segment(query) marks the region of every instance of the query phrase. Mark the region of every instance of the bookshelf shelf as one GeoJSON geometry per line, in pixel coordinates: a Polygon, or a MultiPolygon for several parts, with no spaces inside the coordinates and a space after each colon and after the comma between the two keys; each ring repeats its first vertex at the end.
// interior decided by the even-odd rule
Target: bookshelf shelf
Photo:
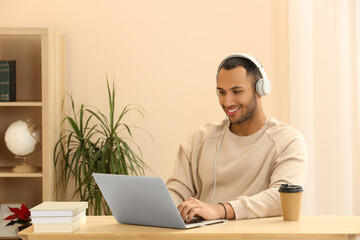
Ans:
{"type": "Polygon", "coordinates": [[[16,173],[12,172],[12,168],[14,167],[0,167],[0,177],[3,178],[20,178],[37,177],[43,177],[42,170],[40,169],[39,171],[32,173],[16,173]]]}
{"type": "Polygon", "coordinates": [[[65,96],[65,72],[66,50],[65,32],[59,29],[47,28],[0,28],[0,60],[16,60],[16,102],[0,102],[0,201],[25,201],[30,208],[44,201],[56,200],[55,191],[55,170],[53,162],[53,153],[54,147],[59,137],[61,122],[64,115],[62,111],[62,102],[65,96]],[[4,134],[9,125],[18,120],[30,119],[41,126],[42,132],[42,149],[30,158],[30,163],[42,168],[36,173],[17,173],[11,171],[14,166],[22,163],[22,159],[15,159],[11,152],[7,149],[4,140],[4,134]]]}
{"type": "Polygon", "coordinates": [[[31,107],[31,106],[36,107],[40,107],[42,106],[42,102],[40,101],[18,101],[14,102],[0,102],[0,107],[31,107]]]}

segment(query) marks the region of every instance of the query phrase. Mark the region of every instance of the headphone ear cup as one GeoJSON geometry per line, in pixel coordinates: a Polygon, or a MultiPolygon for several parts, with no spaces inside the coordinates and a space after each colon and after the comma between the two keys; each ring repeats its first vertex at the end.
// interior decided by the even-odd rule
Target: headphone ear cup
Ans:
{"type": "Polygon", "coordinates": [[[216,89],[216,95],[219,96],[219,91],[220,90],[216,89]]]}
{"type": "Polygon", "coordinates": [[[264,96],[268,95],[271,91],[271,85],[269,81],[266,81],[263,78],[259,79],[256,83],[256,93],[260,96],[264,96]]]}
{"type": "Polygon", "coordinates": [[[258,80],[257,79],[256,86],[256,92],[259,96],[263,96],[263,89],[264,79],[262,78],[258,80]]]}

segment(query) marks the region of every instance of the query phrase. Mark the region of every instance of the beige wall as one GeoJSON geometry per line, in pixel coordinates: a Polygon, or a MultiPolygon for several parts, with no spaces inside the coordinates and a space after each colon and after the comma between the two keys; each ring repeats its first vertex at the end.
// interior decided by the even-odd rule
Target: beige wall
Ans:
{"type": "Polygon", "coordinates": [[[68,47],[67,78],[67,88],[75,97],[76,102],[94,105],[105,111],[107,107],[107,102],[105,78],[106,73],[117,81],[117,103],[119,108],[131,103],[139,104],[148,112],[147,120],[142,120],[135,114],[127,120],[148,130],[156,140],[156,147],[145,134],[137,133],[136,140],[142,148],[146,161],[157,175],[166,179],[170,174],[179,143],[200,125],[208,121],[220,120],[225,116],[218,105],[215,93],[215,71],[222,58],[231,53],[239,51],[252,54],[261,61],[273,85],[273,93],[264,99],[266,113],[288,123],[288,2],[284,0],[255,0],[197,1],[141,0],[131,1],[109,0],[104,1],[88,0],[71,1],[67,0],[8,1],[0,0],[0,27],[58,27],[66,30],[68,47]]]}

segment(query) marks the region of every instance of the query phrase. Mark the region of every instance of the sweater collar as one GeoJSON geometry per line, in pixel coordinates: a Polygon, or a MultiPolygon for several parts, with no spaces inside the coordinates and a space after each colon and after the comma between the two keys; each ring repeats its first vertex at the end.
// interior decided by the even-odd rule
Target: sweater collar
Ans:
{"type": "Polygon", "coordinates": [[[261,129],[258,130],[258,131],[251,135],[247,136],[239,136],[231,132],[229,128],[230,127],[230,123],[228,120],[227,125],[226,134],[232,139],[239,141],[252,141],[258,138],[263,135],[266,130],[267,130],[269,123],[270,118],[268,116],[264,124],[261,129]]]}

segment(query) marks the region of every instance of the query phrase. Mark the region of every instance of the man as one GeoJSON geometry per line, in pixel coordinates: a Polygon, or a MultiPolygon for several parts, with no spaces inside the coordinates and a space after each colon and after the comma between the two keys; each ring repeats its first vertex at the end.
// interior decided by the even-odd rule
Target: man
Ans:
{"type": "Polygon", "coordinates": [[[229,219],[238,219],[264,217],[281,215],[281,205],[278,190],[282,183],[303,185],[306,177],[307,152],[305,142],[300,133],[286,124],[266,116],[262,104],[262,97],[270,92],[271,87],[264,70],[258,61],[250,55],[240,53],[228,56],[219,66],[217,78],[217,90],[220,105],[228,117],[224,121],[206,124],[193,133],[190,137],[181,144],[176,160],[174,172],[167,182],[167,186],[173,199],[177,205],[182,218],[187,221],[191,221],[195,216],[207,220],[224,218],[229,219]]]}

